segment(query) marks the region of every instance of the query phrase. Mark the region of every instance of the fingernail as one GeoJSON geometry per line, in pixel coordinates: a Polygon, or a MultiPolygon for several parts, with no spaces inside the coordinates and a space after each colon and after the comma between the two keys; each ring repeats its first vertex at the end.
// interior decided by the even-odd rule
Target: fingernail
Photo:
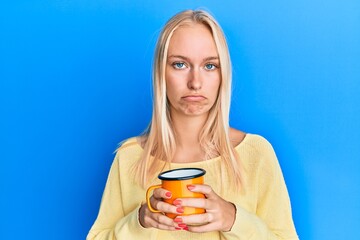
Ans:
{"type": "Polygon", "coordinates": [[[188,225],[181,223],[177,225],[179,226],[179,227],[183,229],[188,227],[186,226],[188,225]]]}
{"type": "Polygon", "coordinates": [[[183,213],[184,211],[184,209],[180,207],[179,207],[175,210],[179,213],[183,213]]]}
{"type": "Polygon", "coordinates": [[[172,193],[171,195],[171,192],[166,192],[165,196],[166,194],[166,197],[171,197],[172,193]]]}
{"type": "Polygon", "coordinates": [[[176,227],[174,228],[177,230],[182,230],[182,228],[176,227]]]}
{"type": "Polygon", "coordinates": [[[188,231],[189,230],[188,227],[185,227],[182,229],[188,231]]]}
{"type": "Polygon", "coordinates": [[[178,206],[180,206],[182,202],[181,200],[174,200],[173,203],[173,205],[178,206]]]}
{"type": "Polygon", "coordinates": [[[182,222],[182,219],[178,217],[174,219],[174,222],[178,222],[176,223],[182,222]]]}
{"type": "Polygon", "coordinates": [[[196,187],[193,185],[187,185],[187,188],[190,190],[192,190],[196,187]]]}

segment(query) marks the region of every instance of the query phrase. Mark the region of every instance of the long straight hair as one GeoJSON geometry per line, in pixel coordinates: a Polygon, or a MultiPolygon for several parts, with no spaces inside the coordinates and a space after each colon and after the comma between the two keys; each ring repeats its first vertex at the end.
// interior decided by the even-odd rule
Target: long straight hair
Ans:
{"type": "Polygon", "coordinates": [[[195,11],[191,10],[186,10],[175,15],[167,22],[159,36],[157,43],[154,57],[152,78],[153,82],[153,112],[150,124],[144,133],[144,150],[140,159],[134,166],[133,170],[137,180],[142,187],[146,188],[158,173],[168,165],[170,166],[172,160],[176,149],[176,140],[173,127],[171,123],[171,117],[166,95],[166,86],[165,71],[167,59],[169,42],[175,30],[182,26],[192,24],[202,24],[209,28],[215,41],[220,62],[221,78],[221,82],[217,99],[213,106],[210,110],[208,118],[200,133],[199,140],[201,147],[206,154],[205,160],[221,155],[221,164],[223,164],[229,175],[234,181],[236,187],[240,187],[242,180],[242,169],[239,157],[232,144],[229,137],[229,112],[230,110],[232,73],[229,52],[224,34],[220,26],[217,22],[210,14],[205,11],[199,10],[195,11]]]}

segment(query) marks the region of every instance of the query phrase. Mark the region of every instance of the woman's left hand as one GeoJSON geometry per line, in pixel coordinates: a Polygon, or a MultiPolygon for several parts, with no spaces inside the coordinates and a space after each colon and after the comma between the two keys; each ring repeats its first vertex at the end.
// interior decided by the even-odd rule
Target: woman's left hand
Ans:
{"type": "Polygon", "coordinates": [[[203,208],[207,211],[203,214],[199,214],[184,216],[179,216],[174,219],[175,222],[178,223],[180,227],[191,232],[198,232],[221,231],[230,231],[235,221],[236,209],[235,205],[225,200],[215,193],[211,187],[207,185],[189,185],[188,187],[189,191],[203,193],[205,196],[205,198],[179,198],[180,202],[179,206],[184,207],[190,207],[203,208]]]}

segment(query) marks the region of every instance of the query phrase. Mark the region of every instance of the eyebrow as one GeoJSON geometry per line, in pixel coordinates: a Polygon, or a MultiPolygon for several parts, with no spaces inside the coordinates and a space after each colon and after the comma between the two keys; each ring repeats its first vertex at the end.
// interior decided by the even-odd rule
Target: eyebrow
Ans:
{"type": "MultiPolygon", "coordinates": [[[[169,59],[170,58],[178,58],[183,59],[187,61],[189,61],[189,58],[186,57],[181,55],[171,55],[167,58],[169,59]]],[[[211,57],[204,58],[203,61],[215,60],[219,60],[219,57],[215,56],[209,56],[211,57]]]]}

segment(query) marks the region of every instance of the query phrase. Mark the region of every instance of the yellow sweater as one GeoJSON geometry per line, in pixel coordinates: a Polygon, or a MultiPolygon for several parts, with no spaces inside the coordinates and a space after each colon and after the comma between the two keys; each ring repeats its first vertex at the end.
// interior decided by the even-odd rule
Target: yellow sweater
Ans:
{"type": "MultiPolygon", "coordinates": [[[[204,179],[205,183],[211,186],[216,193],[226,200],[235,204],[237,209],[236,220],[230,232],[223,232],[193,233],[181,230],[175,231],[165,231],[152,228],[146,229],[139,224],[138,213],[141,203],[145,202],[145,194],[146,190],[140,187],[129,174],[129,170],[133,163],[139,159],[143,150],[134,137],[127,140],[118,151],[112,165],[103,195],[98,216],[88,235],[86,240],[108,240],[112,239],[123,240],[208,240],[233,239],[240,240],[290,239],[298,239],[293,223],[289,198],[281,170],[272,147],[269,142],[260,136],[252,134],[247,134],[244,140],[235,148],[238,152],[244,167],[243,175],[245,180],[241,191],[231,191],[232,181],[228,177],[219,157],[205,161],[192,163],[173,163],[170,168],[193,167],[199,167],[207,170],[204,179]]],[[[160,180],[156,179],[152,184],[159,184],[160,180]]]]}

